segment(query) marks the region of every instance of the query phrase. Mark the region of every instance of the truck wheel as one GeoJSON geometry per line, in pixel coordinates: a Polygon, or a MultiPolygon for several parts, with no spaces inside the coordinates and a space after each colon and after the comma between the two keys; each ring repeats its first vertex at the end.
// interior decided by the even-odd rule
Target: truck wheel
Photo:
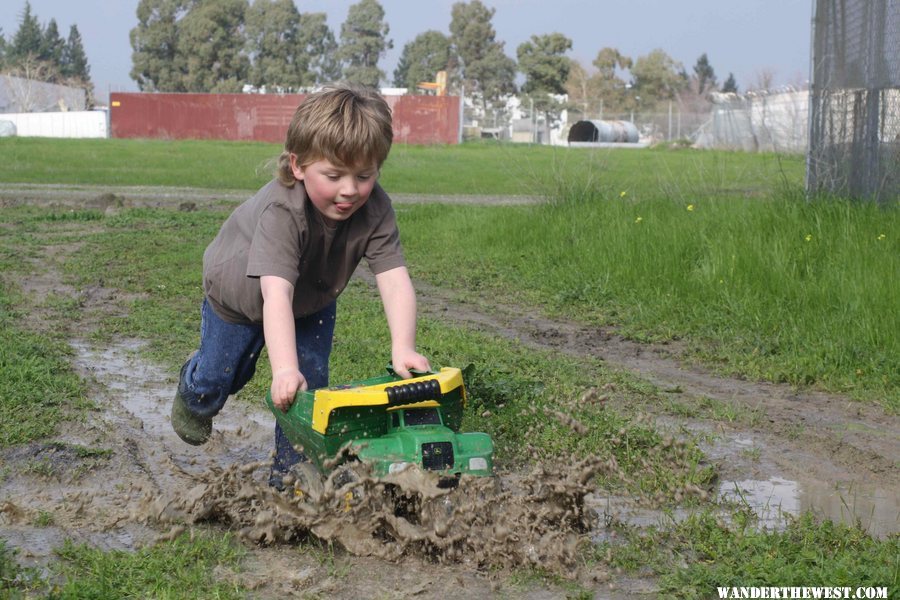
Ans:
{"type": "Polygon", "coordinates": [[[353,466],[349,464],[343,464],[335,469],[327,479],[327,484],[335,491],[347,485],[361,481],[362,478],[353,466]]]}
{"type": "Polygon", "coordinates": [[[295,477],[294,488],[294,497],[305,501],[315,503],[320,499],[323,492],[323,480],[322,476],[313,464],[309,462],[300,462],[291,467],[290,472],[295,477]]]}
{"type": "Polygon", "coordinates": [[[363,487],[360,483],[363,478],[352,464],[343,464],[335,469],[329,476],[325,483],[325,487],[332,492],[339,501],[343,503],[343,507],[345,511],[349,510],[351,504],[358,502],[363,498],[364,494],[363,487]]]}

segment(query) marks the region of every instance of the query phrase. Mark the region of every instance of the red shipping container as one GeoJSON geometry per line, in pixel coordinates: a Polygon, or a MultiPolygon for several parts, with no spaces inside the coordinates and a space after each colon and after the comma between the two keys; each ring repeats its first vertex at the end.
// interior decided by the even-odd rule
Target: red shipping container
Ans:
{"type": "MultiPolygon", "coordinates": [[[[301,94],[191,94],[169,93],[111,93],[110,98],[110,136],[114,138],[201,139],[256,141],[283,143],[287,128],[296,109],[305,96],[301,94]]],[[[394,142],[416,144],[455,144],[459,141],[460,97],[450,96],[405,95],[401,96],[384,96],[393,113],[394,142]]]]}

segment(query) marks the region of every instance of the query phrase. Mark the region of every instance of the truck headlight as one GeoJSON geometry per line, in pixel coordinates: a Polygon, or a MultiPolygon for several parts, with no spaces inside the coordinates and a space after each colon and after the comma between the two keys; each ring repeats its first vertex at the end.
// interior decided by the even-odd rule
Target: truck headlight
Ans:
{"type": "Polygon", "coordinates": [[[469,470],[488,470],[488,465],[486,459],[482,457],[474,457],[469,459],[469,470]]]}
{"type": "Polygon", "coordinates": [[[410,463],[406,462],[396,462],[389,465],[389,469],[388,470],[389,474],[396,474],[401,472],[409,467],[410,463]]]}

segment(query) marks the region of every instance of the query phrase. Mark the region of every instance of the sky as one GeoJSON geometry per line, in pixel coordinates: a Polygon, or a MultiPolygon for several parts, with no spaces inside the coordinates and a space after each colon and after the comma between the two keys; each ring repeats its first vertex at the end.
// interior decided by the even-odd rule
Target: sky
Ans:
{"type": "MultiPolygon", "coordinates": [[[[517,47],[532,36],[559,32],[574,41],[570,56],[588,67],[602,47],[613,47],[633,59],[661,48],[690,73],[699,55],[706,53],[720,83],[732,72],[741,91],[757,86],[767,72],[776,86],[805,84],[809,77],[812,0],[481,0],[486,6],[495,9],[492,25],[508,56],[515,59],[517,47]]],[[[72,23],[79,27],[99,101],[106,100],[109,91],[138,91],[129,75],[131,64],[130,30],[137,25],[136,8],[139,0],[30,0],[32,13],[44,27],[51,18],[56,19],[61,35],[66,38],[72,23]]],[[[452,6],[457,0],[381,0],[393,47],[378,64],[390,81],[403,47],[420,33],[432,29],[448,34],[452,6]]],[[[325,12],[337,38],[350,6],[359,0],[295,0],[300,12],[325,12]]],[[[3,0],[7,8],[0,12],[0,28],[7,39],[13,38],[24,12],[25,0],[3,0]]]]}

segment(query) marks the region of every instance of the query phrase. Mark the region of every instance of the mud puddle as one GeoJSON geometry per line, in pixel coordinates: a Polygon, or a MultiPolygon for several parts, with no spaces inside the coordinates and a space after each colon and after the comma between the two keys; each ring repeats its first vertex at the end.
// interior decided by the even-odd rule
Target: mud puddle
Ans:
{"type": "MultiPolygon", "coordinates": [[[[864,473],[847,473],[828,464],[827,458],[818,456],[814,449],[807,455],[794,450],[789,455],[799,466],[818,462],[818,467],[802,473],[797,469],[785,469],[784,445],[773,439],[770,434],[712,426],[708,423],[695,422],[686,427],[684,422],[680,424],[699,436],[701,448],[709,459],[719,465],[720,478],[716,490],[720,502],[749,507],[758,517],[761,526],[771,529],[782,529],[789,519],[811,510],[819,518],[850,525],[858,525],[875,537],[885,537],[900,532],[900,497],[894,487],[880,479],[867,478],[864,473]]],[[[664,426],[672,427],[672,420],[660,419],[664,426]]]]}
{"type": "MultiPolygon", "coordinates": [[[[389,574],[406,569],[438,569],[433,576],[460,578],[472,594],[487,595],[503,587],[502,570],[535,567],[573,579],[605,583],[612,577],[604,570],[585,573],[579,557],[600,522],[585,498],[595,490],[594,476],[615,468],[614,462],[597,459],[566,466],[541,466],[501,479],[464,479],[456,490],[442,489],[433,474],[410,469],[386,479],[374,479],[361,472],[347,484],[326,486],[324,495],[313,500],[296,496],[291,489],[280,493],[267,485],[273,421],[266,412],[232,400],[215,421],[213,439],[200,449],[183,444],[172,431],[167,417],[175,377],[137,357],[143,343],[129,340],[100,350],[76,339],[75,369],[97,388],[103,409],[82,426],[72,427],[51,444],[33,444],[27,451],[56,465],[40,476],[26,468],[6,480],[0,498],[0,534],[29,564],[46,564],[66,539],[104,549],[136,549],[196,528],[215,527],[236,532],[255,553],[276,553],[266,564],[290,562],[295,566],[274,578],[263,564],[266,575],[246,574],[247,581],[256,581],[267,590],[293,589],[310,579],[303,573],[321,571],[321,566],[291,559],[312,537],[345,549],[354,570],[360,561],[382,561],[372,568],[389,574]],[[97,452],[97,463],[79,473],[78,453],[97,452]]],[[[332,583],[338,597],[354,597],[345,582],[332,583]]],[[[25,456],[9,456],[3,462],[26,464],[25,456]]],[[[647,581],[634,581],[628,585],[647,588],[647,581]]],[[[418,590],[415,595],[432,598],[431,591],[418,590]]]]}
{"type": "MultiPolygon", "coordinates": [[[[278,494],[266,486],[272,422],[268,413],[253,411],[232,400],[214,424],[216,433],[201,460],[172,434],[168,418],[170,387],[169,376],[137,357],[141,342],[128,342],[96,352],[83,342],[75,342],[78,368],[102,381],[124,409],[120,416],[163,447],[147,448],[148,470],[158,474],[152,487],[140,482],[142,509],[129,518],[178,531],[179,524],[219,522],[239,530],[244,537],[258,543],[290,542],[312,535],[344,546],[355,555],[397,560],[406,555],[427,556],[439,562],[469,561],[485,566],[553,566],[557,571],[572,573],[577,548],[589,538],[595,541],[607,540],[606,523],[619,522],[643,526],[684,518],[690,512],[674,506],[665,511],[644,508],[633,498],[608,496],[591,486],[595,474],[613,472],[616,466],[600,459],[570,466],[539,466],[530,474],[508,474],[501,484],[487,491],[476,479],[451,492],[437,488],[435,479],[417,472],[389,482],[365,477],[344,489],[334,489],[316,504],[294,502],[290,494],[278,494]],[[390,508],[397,493],[416,504],[415,513],[399,519],[390,508]]],[[[822,517],[844,522],[858,522],[877,536],[898,531],[898,499],[887,491],[850,482],[845,485],[808,480],[802,482],[785,478],[759,447],[764,444],[748,433],[720,434],[704,449],[712,459],[733,465],[718,487],[720,500],[745,504],[757,514],[762,526],[781,528],[786,516],[812,510],[822,517]]]]}
{"type": "MultiPolygon", "coordinates": [[[[40,459],[60,463],[61,474],[37,479],[28,473],[6,480],[0,502],[0,533],[31,565],[53,561],[53,551],[68,539],[106,550],[135,549],[198,528],[229,529],[244,539],[252,554],[235,582],[252,588],[256,597],[271,597],[300,590],[344,598],[365,596],[372,589],[394,589],[399,580],[403,594],[438,598],[446,580],[460,581],[462,590],[482,597],[506,593],[523,596],[502,578],[504,570],[538,566],[601,591],[600,597],[626,597],[654,592],[652,580],[623,577],[599,563],[586,573],[577,558],[588,543],[617,542],[612,524],[657,525],[687,517],[688,509],[650,510],[632,498],[607,496],[592,483],[595,474],[612,472],[616,466],[600,460],[571,465],[536,466],[529,472],[504,474],[499,490],[467,481],[454,493],[439,488],[426,474],[411,472],[389,481],[363,477],[332,490],[311,505],[266,486],[272,422],[267,413],[233,400],[216,420],[214,438],[200,450],[184,444],[172,433],[167,414],[175,377],[137,356],[143,343],[130,340],[99,350],[84,341],[74,341],[76,370],[103,389],[105,409],[92,422],[71,428],[54,443],[28,447],[40,459]],[[314,537],[349,550],[339,561],[344,572],[363,572],[362,581],[380,581],[371,588],[322,572],[337,569],[296,553],[314,537]],[[96,468],[78,476],[79,459],[73,447],[98,447],[111,452],[96,468]],[[415,514],[396,515],[392,499],[399,492],[415,502],[415,514]],[[52,524],[41,525],[41,515],[52,515],[52,524]],[[409,578],[410,571],[428,572],[428,576],[409,578]]],[[[781,527],[784,516],[810,507],[823,512],[822,499],[780,476],[763,452],[759,459],[746,456],[764,442],[747,433],[719,434],[707,449],[711,457],[731,464],[719,489],[722,497],[746,503],[760,515],[763,526],[781,527]],[[732,492],[735,481],[742,492],[736,498],[732,492]]],[[[870,529],[896,530],[896,498],[889,497],[885,508],[876,508],[870,529]]],[[[857,508],[853,518],[866,516],[862,500],[839,502],[857,508]]],[[[24,457],[9,457],[10,464],[28,464],[24,457]]],[[[557,589],[542,597],[560,597],[566,594],[557,589]]],[[[542,598],[536,585],[526,595],[542,598]]]]}
{"type": "Polygon", "coordinates": [[[199,454],[178,440],[168,423],[168,398],[174,386],[171,375],[135,357],[142,344],[133,340],[98,351],[81,339],[70,342],[76,353],[73,367],[96,391],[91,394],[102,410],[89,413],[86,422],[72,422],[51,441],[12,448],[0,455],[0,464],[12,467],[0,491],[0,535],[30,563],[42,564],[52,558],[52,551],[67,539],[107,550],[131,550],[154,541],[161,532],[136,518],[134,489],[151,490],[154,495],[178,492],[212,465],[265,458],[272,434],[264,435],[260,419],[237,409],[221,420],[220,429],[210,444],[214,452],[199,454]]]}
{"type": "Polygon", "coordinates": [[[375,479],[360,471],[349,484],[327,486],[320,499],[298,498],[290,490],[280,494],[266,485],[272,417],[244,409],[236,422],[234,401],[215,420],[215,437],[201,452],[204,458],[186,456],[198,452],[176,441],[168,420],[171,385],[166,385],[167,377],[135,356],[141,345],[135,341],[96,352],[82,342],[75,342],[77,368],[103,382],[124,411],[116,417],[143,432],[149,470],[157,474],[152,481],[132,483],[131,496],[141,496],[136,507],[132,502],[130,518],[145,524],[171,527],[168,536],[201,522],[223,523],[251,542],[270,544],[302,540],[311,534],[326,542],[336,542],[356,556],[373,556],[394,561],[413,554],[438,562],[465,562],[485,567],[538,567],[573,575],[579,548],[587,539],[583,534],[593,526],[594,512],[584,510],[584,496],[591,491],[594,476],[614,466],[598,459],[562,468],[537,468],[502,490],[496,479],[464,479],[456,490],[440,489],[436,475],[411,469],[389,478],[375,479]],[[406,508],[398,514],[398,503],[406,508]]]}

